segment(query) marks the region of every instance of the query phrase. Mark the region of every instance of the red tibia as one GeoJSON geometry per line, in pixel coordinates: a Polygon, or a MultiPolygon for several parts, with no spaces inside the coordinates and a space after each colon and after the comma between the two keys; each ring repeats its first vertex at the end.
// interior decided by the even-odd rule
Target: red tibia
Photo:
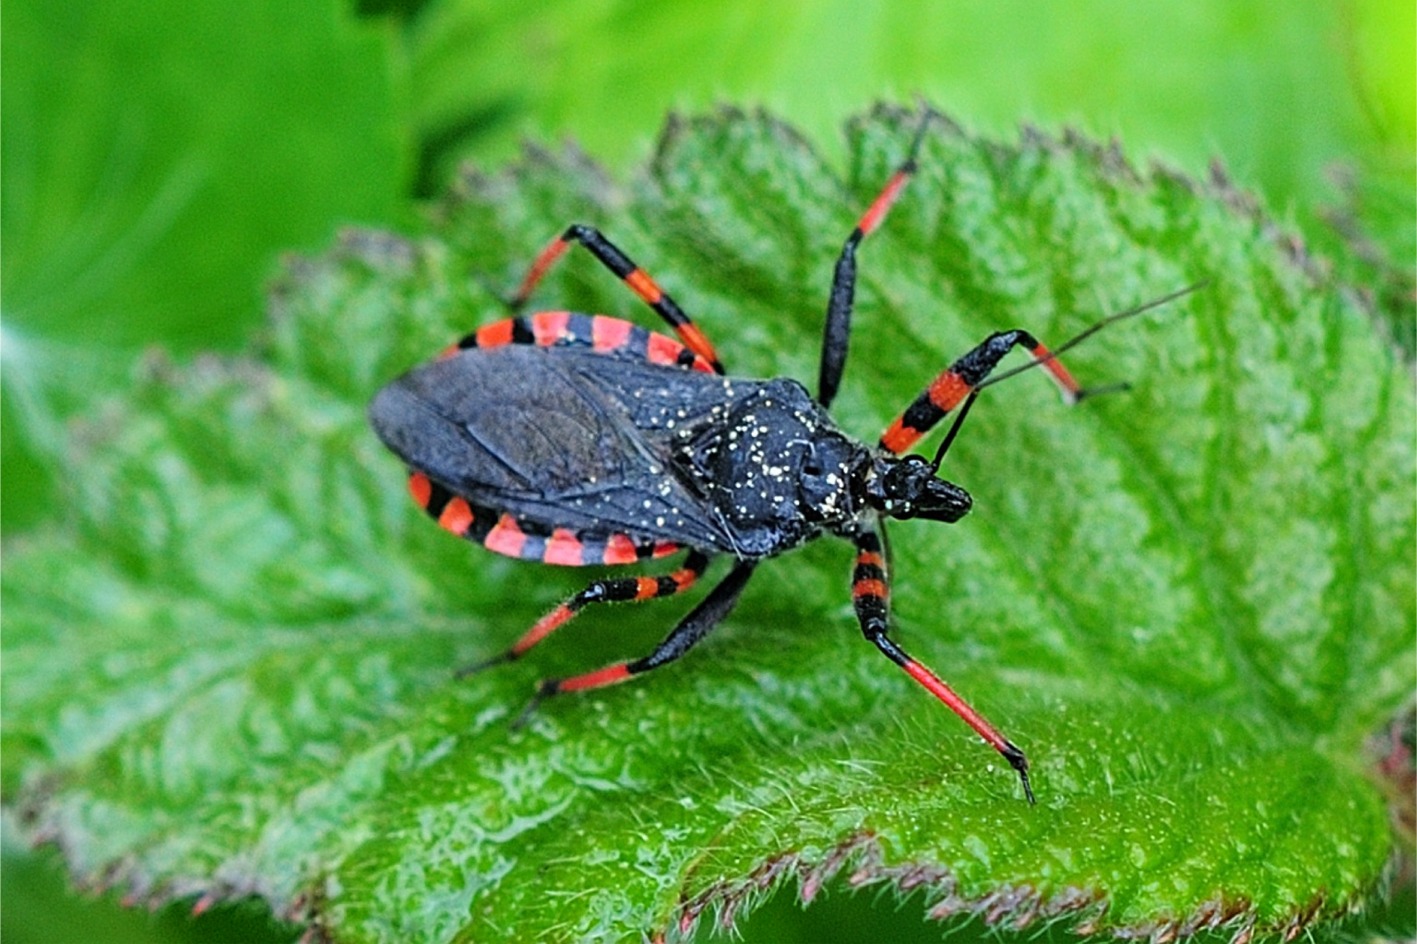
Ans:
{"type": "Polygon", "coordinates": [[[1076,400],[1080,394],[1082,389],[1080,385],[1061,362],[1043,344],[1039,344],[1029,352],[1035,360],[1041,362],[1041,366],[1051,374],[1070,400],[1076,400]]]}
{"type": "Polygon", "coordinates": [[[626,663],[618,663],[599,670],[563,680],[557,685],[556,690],[562,692],[576,691],[603,687],[624,681],[631,676],[626,663]]]}
{"type": "Polygon", "coordinates": [[[516,299],[520,301],[525,300],[531,293],[536,285],[558,258],[568,250],[570,243],[558,237],[548,244],[535,259],[517,291],[516,299]]]}
{"type": "Polygon", "coordinates": [[[858,226],[864,236],[873,232],[881,223],[911,176],[909,171],[902,170],[897,172],[860,219],[858,226]]]}
{"type": "Polygon", "coordinates": [[[509,648],[513,655],[519,656],[535,645],[556,629],[570,620],[576,615],[576,611],[564,603],[559,605],[543,617],[509,648]]]}
{"type": "Polygon", "coordinates": [[[864,597],[874,597],[881,600],[886,600],[888,596],[888,589],[885,583],[878,579],[871,579],[867,578],[855,581],[852,588],[853,599],[858,599],[864,597]]]}
{"type": "Polygon", "coordinates": [[[1001,753],[1007,753],[1012,746],[994,727],[959,696],[942,680],[927,668],[913,659],[909,659],[901,665],[908,674],[943,702],[992,746],[1001,753]]]}

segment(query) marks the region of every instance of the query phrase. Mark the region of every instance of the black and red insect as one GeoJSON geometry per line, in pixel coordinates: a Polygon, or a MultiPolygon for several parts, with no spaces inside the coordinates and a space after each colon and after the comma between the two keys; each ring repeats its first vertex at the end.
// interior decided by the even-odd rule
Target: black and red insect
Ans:
{"type": "Polygon", "coordinates": [[[967,491],[936,476],[942,460],[981,388],[1034,365],[1044,368],[1074,403],[1092,391],[1082,389],[1055,356],[1100,328],[1175,296],[1103,320],[1052,353],[1025,330],[998,331],[941,372],[889,427],[873,449],[840,430],[828,414],[846,362],[859,244],[880,225],[912,175],[925,127],[923,122],[909,155],[850,232],[836,265],[827,308],[817,397],[793,379],[752,380],[726,376],[713,346],[674,300],[599,231],[572,224],[536,257],[512,302],[523,306],[544,274],[575,242],[583,246],[669,324],[678,341],[617,318],[550,310],[488,324],[382,389],[371,404],[370,419],[380,439],[408,465],[411,496],[446,530],[507,556],[568,566],[632,564],[687,551],[681,566],[666,575],[597,580],[547,613],[507,650],[464,673],[518,658],[590,604],[651,599],[684,593],[701,578],[716,554],[732,559],[730,571],[650,654],[574,677],[542,681],[523,718],[548,696],[610,685],[679,659],[730,612],[759,562],[830,532],[856,545],[851,595],[862,632],[881,652],[960,716],[1012,765],[1032,803],[1026,755],[939,678],[889,638],[889,570],[883,546],[883,518],[959,521],[972,507],[967,491]],[[956,408],[955,420],[932,458],[904,453],[956,408]],[[1034,362],[985,380],[1013,347],[1024,347],[1034,362]]]}

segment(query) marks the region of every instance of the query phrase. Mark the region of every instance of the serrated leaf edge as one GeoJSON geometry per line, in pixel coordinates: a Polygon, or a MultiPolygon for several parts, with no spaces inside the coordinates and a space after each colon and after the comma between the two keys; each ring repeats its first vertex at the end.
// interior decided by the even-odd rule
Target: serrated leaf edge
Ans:
{"type": "Polygon", "coordinates": [[[1062,922],[1069,932],[1080,936],[1106,934],[1118,940],[1165,944],[1205,932],[1231,932],[1230,944],[1249,944],[1258,935],[1289,943],[1316,923],[1361,913],[1372,893],[1384,887],[1396,871],[1399,856],[1394,855],[1373,888],[1334,902],[1321,894],[1277,921],[1263,922],[1250,900],[1214,898],[1181,916],[1162,916],[1146,922],[1113,924],[1107,920],[1110,903],[1105,890],[1069,887],[1046,893],[1027,885],[1006,885],[976,896],[961,891],[955,874],[940,865],[921,862],[885,866],[882,843],[873,833],[861,831],[817,859],[791,851],[768,859],[742,879],[725,880],[681,902],[668,925],[650,935],[655,944],[677,944],[691,940],[706,915],[722,931],[733,933],[737,918],[796,880],[796,898],[805,908],[827,885],[845,877],[842,883],[852,894],[872,886],[889,886],[901,901],[918,892],[926,898],[925,918],[937,922],[962,918],[976,919],[993,930],[1022,931],[1062,922]]]}

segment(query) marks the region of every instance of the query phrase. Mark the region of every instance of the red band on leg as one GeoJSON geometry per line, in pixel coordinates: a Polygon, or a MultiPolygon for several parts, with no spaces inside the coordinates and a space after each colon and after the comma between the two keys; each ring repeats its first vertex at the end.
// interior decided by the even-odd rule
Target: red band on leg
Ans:
{"type": "Polygon", "coordinates": [[[863,236],[872,233],[881,223],[911,176],[908,171],[899,171],[893,176],[884,189],[863,215],[858,224],[863,236]]]}
{"type": "Polygon", "coordinates": [[[648,304],[653,305],[660,301],[663,296],[663,292],[650,276],[641,269],[637,268],[624,277],[626,284],[648,304]]]}
{"type": "Polygon", "coordinates": [[[952,371],[947,370],[938,375],[927,388],[927,394],[931,404],[946,413],[952,410],[968,395],[972,388],[962,377],[952,371]]]}
{"type": "Polygon", "coordinates": [[[705,361],[716,371],[722,368],[715,350],[712,345],[697,326],[692,323],[686,323],[675,327],[676,332],[684,345],[705,361]]]}
{"type": "Polygon", "coordinates": [[[573,618],[577,614],[567,604],[561,604],[543,617],[529,630],[511,646],[509,651],[515,655],[520,655],[535,645],[552,632],[573,618]]]}
{"type": "Polygon", "coordinates": [[[959,696],[942,680],[920,663],[912,659],[905,662],[902,666],[908,674],[945,704],[1000,753],[1006,753],[1011,747],[1010,743],[985,719],[959,696]]]}
{"type": "Polygon", "coordinates": [[[907,450],[920,439],[923,433],[908,426],[904,422],[903,417],[898,417],[881,437],[880,444],[889,451],[895,454],[901,454],[907,450]]]}
{"type": "Polygon", "coordinates": [[[557,685],[557,691],[564,692],[583,690],[607,686],[626,680],[631,676],[626,663],[619,663],[596,671],[564,680],[557,685]]]}
{"type": "Polygon", "coordinates": [[[1041,366],[1048,371],[1063,390],[1070,400],[1075,400],[1081,392],[1081,386],[1061,362],[1043,344],[1039,344],[1029,351],[1034,359],[1041,362],[1041,366]]]}
{"type": "Polygon", "coordinates": [[[547,245],[535,259],[518,289],[516,296],[517,301],[524,301],[531,293],[536,285],[549,269],[569,248],[570,244],[562,239],[558,238],[547,245]]]}

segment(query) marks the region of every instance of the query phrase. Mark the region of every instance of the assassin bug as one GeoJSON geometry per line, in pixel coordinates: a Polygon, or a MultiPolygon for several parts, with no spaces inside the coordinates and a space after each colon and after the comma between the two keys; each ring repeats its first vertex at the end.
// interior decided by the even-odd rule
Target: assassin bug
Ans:
{"type": "Polygon", "coordinates": [[[371,423],[381,440],[407,464],[412,498],[446,530],[510,557],[562,565],[625,565],[688,551],[681,565],[667,575],[598,579],[548,612],[504,652],[458,674],[517,659],[592,603],[650,600],[684,593],[702,577],[715,554],[731,556],[732,569],[649,655],[576,676],[542,681],[518,724],[551,695],[607,686],[677,660],[731,611],[758,563],[830,531],[856,545],[851,594],[862,632],[882,653],[961,717],[1018,772],[1027,801],[1034,802],[1025,753],[889,637],[889,586],[882,518],[958,521],[972,507],[969,493],[935,474],[981,389],[1036,365],[1049,373],[1072,403],[1105,388],[1082,389],[1056,356],[1106,325],[1169,301],[1186,290],[1101,321],[1051,352],[1024,329],[996,332],[935,377],[871,448],[842,432],[826,412],[838,389],[847,353],[859,244],[878,228],[912,175],[927,125],[923,121],[907,156],[852,230],[837,261],[827,308],[817,398],[793,379],[751,380],[726,376],[714,347],[674,300],[596,228],[572,224],[536,257],[511,302],[519,309],[556,261],[578,242],[672,327],[677,340],[617,318],[548,310],[485,325],[380,390],[370,408],[371,423]],[[931,459],[905,452],[955,409],[954,421],[931,459]],[[1032,354],[1032,363],[989,377],[1002,358],[1016,346],[1032,354]]]}

